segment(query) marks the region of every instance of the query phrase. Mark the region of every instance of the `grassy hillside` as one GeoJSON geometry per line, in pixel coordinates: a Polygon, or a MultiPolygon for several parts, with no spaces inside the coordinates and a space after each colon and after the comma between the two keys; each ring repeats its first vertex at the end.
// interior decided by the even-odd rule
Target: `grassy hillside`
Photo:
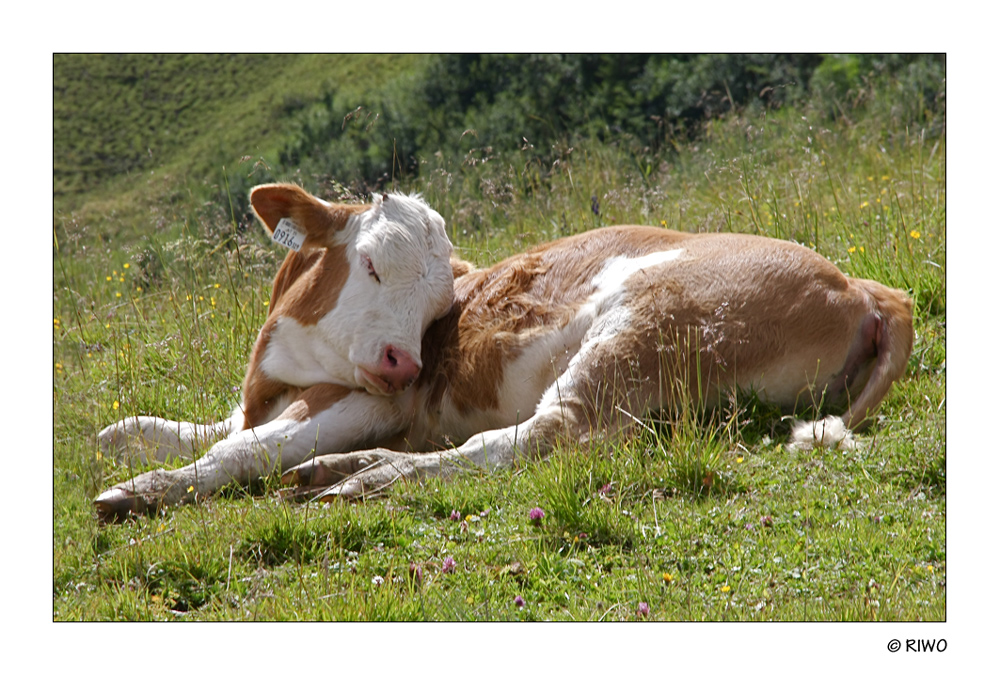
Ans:
{"type": "Polygon", "coordinates": [[[254,183],[281,178],[319,189],[331,178],[360,194],[427,173],[439,159],[467,163],[530,160],[549,167],[572,145],[594,140],[626,148],[629,152],[668,158],[673,148],[702,136],[705,123],[740,108],[746,114],[807,102],[834,117],[860,105],[881,105],[871,93],[892,82],[891,100],[897,123],[914,125],[943,114],[943,55],[659,55],[637,54],[609,55],[124,55],[55,55],[54,60],[54,188],[57,225],[89,226],[117,240],[135,238],[134,225],[156,223],[148,214],[164,203],[210,202],[247,217],[246,192],[254,183]]]}
{"type": "MultiPolygon", "coordinates": [[[[144,136],[133,136],[137,166],[125,174],[76,155],[109,177],[96,183],[62,173],[55,228],[53,310],[54,429],[53,618],[61,620],[193,620],[280,619],[419,620],[943,620],[948,568],[945,419],[946,155],[945,88],[913,88],[909,66],[882,81],[829,69],[830,95],[806,96],[781,109],[755,104],[719,113],[660,147],[637,143],[633,133],[572,137],[505,150],[465,135],[458,150],[422,156],[418,169],[395,176],[397,188],[420,191],[444,217],[460,255],[484,265],[540,241],[614,223],[644,223],[684,230],[761,233],[810,245],[845,271],[906,289],[915,300],[915,345],[906,374],[885,400],[878,422],[855,451],[789,452],[786,424],[756,402],[740,400],[709,422],[681,421],[670,434],[643,433],[561,452],[517,471],[394,487],[383,501],[325,506],[282,499],[277,482],[231,491],[123,525],[98,526],[90,499],[139,469],[99,453],[95,432],[124,415],[151,414],[186,420],[219,420],[235,403],[251,345],[267,312],[268,292],[281,256],[238,204],[244,187],[268,173],[304,184],[329,198],[358,198],[347,177],[297,172],[280,154],[335,123],[347,88],[382,77],[389,89],[411,87],[426,61],[298,57],[281,65],[265,60],[253,70],[268,84],[204,103],[197,114],[175,109],[176,134],[161,135],[149,159],[144,136]],[[254,171],[255,158],[239,165],[239,191],[220,182],[222,163],[246,153],[274,164],[254,171]],[[534,506],[546,513],[538,526],[527,518],[534,506]],[[273,115],[297,124],[271,130],[273,115]]],[[[336,142],[376,162],[396,127],[373,125],[367,109],[336,142]]],[[[87,92],[96,107],[115,97],[96,89],[87,92]]],[[[480,127],[503,117],[472,117],[480,127]]]]}
{"type": "Polygon", "coordinates": [[[143,220],[143,213],[166,196],[185,194],[206,198],[218,193],[209,186],[224,183],[224,171],[245,175],[275,160],[288,135],[287,116],[335,89],[347,97],[362,97],[367,90],[381,88],[394,78],[418,70],[424,57],[399,55],[54,55],[54,189],[56,220],[89,224],[111,219],[143,220]]]}

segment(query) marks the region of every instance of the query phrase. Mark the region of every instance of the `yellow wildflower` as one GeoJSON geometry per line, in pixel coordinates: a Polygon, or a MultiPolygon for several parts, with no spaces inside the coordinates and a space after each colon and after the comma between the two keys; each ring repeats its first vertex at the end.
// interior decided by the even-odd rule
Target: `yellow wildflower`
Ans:
{"type": "Polygon", "coordinates": [[[915,230],[911,230],[909,234],[910,237],[915,239],[919,239],[921,235],[920,234],[919,232],[915,230]]]}
{"type": "Polygon", "coordinates": [[[118,410],[120,405],[119,401],[115,400],[112,405],[112,407],[114,410],[118,410]]]}
{"type": "Polygon", "coordinates": [[[673,576],[669,573],[663,572],[662,577],[663,581],[668,584],[672,583],[673,579],[673,576]]]}

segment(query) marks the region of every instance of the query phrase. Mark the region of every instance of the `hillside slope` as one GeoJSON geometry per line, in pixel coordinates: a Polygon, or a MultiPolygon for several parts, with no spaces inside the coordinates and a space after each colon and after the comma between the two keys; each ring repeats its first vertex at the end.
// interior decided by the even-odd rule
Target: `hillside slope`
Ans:
{"type": "Polygon", "coordinates": [[[56,54],[53,61],[54,91],[54,159],[53,188],[57,216],[79,209],[77,217],[130,209],[149,197],[142,194],[150,176],[167,176],[168,188],[220,178],[222,166],[234,167],[241,157],[265,158],[276,153],[283,143],[283,117],[333,89],[349,95],[382,86],[392,78],[415,69],[425,57],[406,55],[312,55],[110,54],[104,55],[56,54]]]}

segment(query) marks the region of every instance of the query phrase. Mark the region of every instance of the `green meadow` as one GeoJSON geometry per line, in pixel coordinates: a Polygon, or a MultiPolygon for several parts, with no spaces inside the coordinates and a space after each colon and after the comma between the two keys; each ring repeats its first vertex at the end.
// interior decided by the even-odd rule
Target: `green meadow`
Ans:
{"type": "Polygon", "coordinates": [[[56,56],[54,61],[53,424],[53,620],[212,620],[940,621],[946,619],[946,106],[943,59],[843,57],[663,60],[400,56],[56,56]],[[372,189],[419,192],[445,219],[458,256],[484,266],[537,243],[610,224],[637,223],[681,230],[755,233],[800,242],[824,255],[846,273],[907,290],[914,302],[915,342],[907,371],[882,404],[878,419],[853,450],[790,451],[787,421],[750,396],[739,396],[713,414],[646,420],[635,434],[566,448],[516,470],[394,485],[381,499],[322,503],[292,499],[275,478],[117,525],[98,524],[92,498],[141,469],[102,455],[95,434],[114,420],[137,413],[191,421],[219,420],[236,406],[249,352],[267,313],[270,288],[284,251],[269,241],[247,207],[248,188],[270,180],[294,181],[323,198],[361,202],[372,189]]]}

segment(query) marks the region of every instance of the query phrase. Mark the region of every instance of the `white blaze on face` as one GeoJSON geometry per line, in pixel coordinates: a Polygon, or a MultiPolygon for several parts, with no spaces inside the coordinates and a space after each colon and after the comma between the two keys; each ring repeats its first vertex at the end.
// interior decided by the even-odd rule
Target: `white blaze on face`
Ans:
{"type": "MultiPolygon", "coordinates": [[[[275,304],[255,349],[262,348],[256,363],[265,379],[306,387],[323,382],[338,383],[350,387],[362,387],[375,394],[393,394],[407,388],[420,373],[422,335],[432,321],[449,311],[454,295],[450,257],[452,248],[445,231],[443,218],[419,198],[405,195],[375,196],[370,206],[329,204],[288,183],[257,186],[251,193],[253,208],[270,234],[279,233],[283,222],[294,230],[293,244],[304,258],[288,257],[276,280],[275,304]]],[[[290,243],[282,234],[280,243],[290,243]]]]}
{"type": "Polygon", "coordinates": [[[454,293],[450,259],[452,248],[445,232],[443,219],[418,198],[392,195],[386,198],[376,197],[374,207],[357,217],[358,229],[347,249],[350,272],[335,310],[320,322],[320,328],[347,351],[347,358],[354,367],[357,384],[375,393],[388,394],[405,387],[422,365],[420,351],[423,333],[434,319],[446,313],[451,306],[454,293]]]}

